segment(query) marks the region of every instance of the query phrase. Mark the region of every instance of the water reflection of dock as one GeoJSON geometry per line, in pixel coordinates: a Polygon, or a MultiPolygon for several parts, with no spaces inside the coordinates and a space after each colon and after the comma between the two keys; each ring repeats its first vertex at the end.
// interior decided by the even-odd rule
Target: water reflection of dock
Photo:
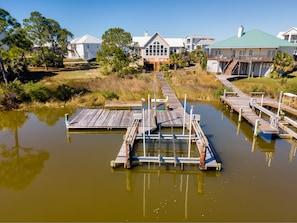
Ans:
{"type": "Polygon", "coordinates": [[[161,169],[156,165],[149,165],[147,169],[138,168],[131,171],[123,169],[113,169],[112,172],[119,174],[125,174],[126,191],[131,192],[135,191],[139,194],[141,184],[142,182],[142,204],[142,212],[143,216],[152,218],[152,213],[156,213],[156,216],[164,214],[162,211],[167,211],[166,205],[175,205],[179,204],[179,207],[184,207],[184,220],[189,218],[190,200],[196,194],[200,196],[209,195],[205,193],[205,187],[207,183],[206,178],[220,177],[220,171],[198,171],[194,169],[181,171],[174,169],[161,169]],[[160,186],[165,184],[168,191],[175,192],[169,196],[166,192],[162,192],[163,196],[159,196],[160,200],[165,199],[161,202],[155,203],[153,197],[158,196],[160,186]]]}
{"type": "Polygon", "coordinates": [[[84,109],[75,117],[70,122],[66,114],[66,125],[68,132],[80,130],[109,129],[127,129],[123,142],[116,159],[111,162],[112,168],[122,164],[126,168],[131,168],[132,162],[149,163],[157,163],[160,165],[164,163],[169,163],[183,167],[186,164],[199,166],[200,170],[214,169],[221,170],[221,163],[213,148],[209,143],[200,126],[200,115],[192,113],[193,107],[189,115],[169,86],[161,73],[158,73],[157,76],[160,83],[163,95],[166,97],[166,100],[152,100],[148,96],[148,105],[148,109],[136,110],[118,110],[96,109],[84,109]],[[172,141],[171,148],[172,152],[170,156],[162,156],[159,154],[156,156],[151,156],[146,150],[145,145],[147,140],[160,140],[165,136],[160,133],[161,128],[178,128],[182,129],[182,133],[178,134],[170,134],[165,137],[172,141]],[[181,157],[176,153],[175,144],[175,140],[182,140],[188,141],[188,147],[181,157]],[[135,156],[134,145],[137,140],[142,140],[143,144],[143,153],[135,156]],[[157,110],[157,103],[166,103],[166,110],[157,110]],[[188,134],[184,131],[188,129],[188,134]]]}
{"type": "MultiPolygon", "coordinates": [[[[275,135],[277,134],[267,134],[259,133],[258,137],[256,137],[253,133],[253,129],[245,125],[249,125],[249,123],[244,123],[239,120],[239,116],[232,112],[233,111],[231,107],[228,106],[224,108],[223,107],[222,111],[224,115],[222,118],[225,116],[226,117],[232,122],[234,126],[237,126],[237,134],[238,136],[241,132],[246,138],[246,139],[252,143],[251,152],[255,152],[256,150],[257,149],[265,155],[265,159],[267,163],[268,166],[270,166],[273,159],[274,158],[276,138],[279,136],[279,137],[283,138],[283,134],[275,135]]],[[[289,155],[288,160],[291,162],[296,155],[297,147],[297,143],[295,139],[291,139],[287,141],[291,144],[291,148],[288,157],[289,155]]],[[[271,102],[270,105],[271,107],[271,102]]]]}

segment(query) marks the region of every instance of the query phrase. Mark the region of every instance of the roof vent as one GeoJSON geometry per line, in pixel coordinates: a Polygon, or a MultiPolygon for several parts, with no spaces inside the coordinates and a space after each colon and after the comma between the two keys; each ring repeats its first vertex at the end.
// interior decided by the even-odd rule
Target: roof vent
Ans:
{"type": "Polygon", "coordinates": [[[148,31],[145,31],[144,34],[145,37],[149,36],[148,35],[148,31]]]}
{"type": "Polygon", "coordinates": [[[243,35],[244,27],[241,25],[238,29],[237,37],[241,37],[243,35]]]}

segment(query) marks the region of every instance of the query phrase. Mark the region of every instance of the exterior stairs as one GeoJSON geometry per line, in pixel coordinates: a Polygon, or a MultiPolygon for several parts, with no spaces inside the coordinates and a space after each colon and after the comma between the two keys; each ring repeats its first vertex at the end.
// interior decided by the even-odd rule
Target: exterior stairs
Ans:
{"type": "Polygon", "coordinates": [[[232,75],[232,73],[234,69],[238,64],[238,60],[232,60],[232,62],[227,65],[227,67],[224,72],[224,74],[228,75],[232,75]]]}

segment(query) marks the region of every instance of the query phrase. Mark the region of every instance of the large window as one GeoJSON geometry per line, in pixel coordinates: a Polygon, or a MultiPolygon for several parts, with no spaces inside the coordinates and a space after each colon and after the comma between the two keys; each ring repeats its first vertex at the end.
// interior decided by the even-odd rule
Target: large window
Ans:
{"type": "Polygon", "coordinates": [[[167,53],[167,48],[162,45],[157,41],[154,42],[146,48],[146,56],[158,56],[162,55],[161,56],[165,55],[166,57],[167,53]]]}

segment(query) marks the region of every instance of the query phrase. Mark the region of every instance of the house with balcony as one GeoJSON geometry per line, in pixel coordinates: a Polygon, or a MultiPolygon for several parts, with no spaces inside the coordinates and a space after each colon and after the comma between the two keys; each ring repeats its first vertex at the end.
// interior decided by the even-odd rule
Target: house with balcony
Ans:
{"type": "Polygon", "coordinates": [[[189,35],[191,36],[186,36],[185,41],[185,46],[188,52],[191,52],[198,48],[202,48],[200,49],[205,50],[205,47],[209,46],[209,45],[214,43],[215,41],[215,39],[211,37],[207,36],[203,36],[199,35],[197,36],[189,35]]]}
{"type": "Polygon", "coordinates": [[[225,40],[217,42],[206,47],[208,51],[207,71],[219,74],[236,75],[247,75],[251,77],[262,77],[267,75],[272,71],[273,61],[273,57],[276,55],[277,51],[286,52],[293,56],[293,55],[297,48],[296,44],[283,40],[272,35],[258,30],[252,30],[245,32],[243,26],[240,26],[236,35],[225,40]]]}
{"type": "MultiPolygon", "coordinates": [[[[293,27],[288,30],[283,32],[279,32],[277,36],[279,38],[295,44],[297,45],[297,28],[293,27]]],[[[293,54],[295,61],[297,61],[297,49],[293,54]]]]}
{"type": "Polygon", "coordinates": [[[146,31],[143,36],[134,36],[132,39],[138,49],[136,50],[141,58],[139,64],[144,66],[148,70],[160,71],[160,65],[165,64],[169,64],[169,58],[170,54],[176,53],[180,53],[184,52],[185,48],[184,42],[184,38],[164,38],[157,32],[150,37],[146,31]]]}
{"type": "Polygon", "coordinates": [[[279,38],[287,41],[293,43],[297,44],[297,28],[293,27],[288,30],[283,32],[279,32],[277,36],[279,38]]]}
{"type": "Polygon", "coordinates": [[[101,47],[101,43],[102,43],[101,39],[95,37],[87,34],[83,36],[73,39],[68,46],[68,58],[71,59],[82,59],[87,60],[91,59],[96,58],[96,54],[97,52],[101,47]]]}

